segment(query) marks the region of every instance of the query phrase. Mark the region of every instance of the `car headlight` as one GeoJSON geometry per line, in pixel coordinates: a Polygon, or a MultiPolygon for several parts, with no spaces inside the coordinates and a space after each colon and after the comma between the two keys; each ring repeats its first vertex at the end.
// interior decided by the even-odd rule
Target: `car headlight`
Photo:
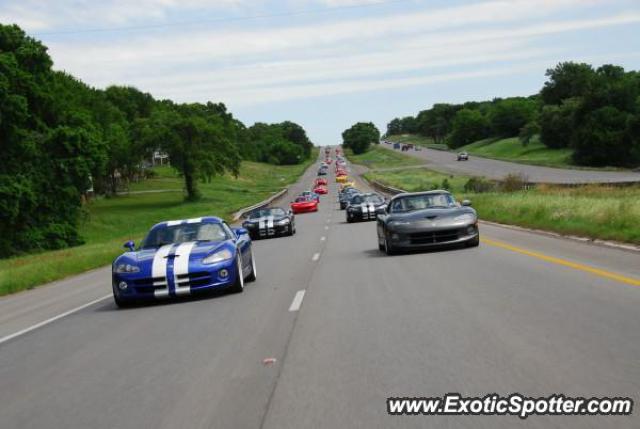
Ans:
{"type": "Polygon", "coordinates": [[[277,222],[276,221],[276,225],[286,225],[290,223],[288,222],[290,222],[288,218],[286,218],[281,220],[277,222]]]}
{"type": "Polygon", "coordinates": [[[116,266],[114,271],[117,273],[136,273],[140,271],[140,269],[137,265],[126,264],[122,263],[124,264],[119,264],[116,266]]]}
{"type": "Polygon", "coordinates": [[[203,264],[212,264],[232,259],[234,255],[231,251],[227,249],[223,249],[212,254],[208,256],[203,259],[203,264]]]}
{"type": "Polygon", "coordinates": [[[476,217],[471,214],[464,214],[462,215],[457,216],[453,219],[454,221],[455,222],[474,222],[476,217]]]}

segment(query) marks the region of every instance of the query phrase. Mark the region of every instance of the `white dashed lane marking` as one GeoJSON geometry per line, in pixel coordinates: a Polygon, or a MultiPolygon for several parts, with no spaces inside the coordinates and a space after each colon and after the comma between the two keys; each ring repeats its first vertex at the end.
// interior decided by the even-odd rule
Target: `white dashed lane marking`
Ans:
{"type": "Polygon", "coordinates": [[[294,298],[289,308],[289,312],[295,312],[299,310],[301,306],[305,294],[305,290],[299,290],[294,297],[294,298]]]}

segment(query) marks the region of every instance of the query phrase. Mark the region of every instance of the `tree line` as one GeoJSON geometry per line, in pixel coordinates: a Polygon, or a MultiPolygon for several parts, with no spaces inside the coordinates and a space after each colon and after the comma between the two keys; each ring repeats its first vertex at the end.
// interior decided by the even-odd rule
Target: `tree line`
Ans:
{"type": "Polygon", "coordinates": [[[103,90],[90,87],[69,74],[52,69],[52,61],[44,45],[28,35],[17,26],[0,24],[0,169],[0,258],[38,249],[55,249],[80,244],[82,240],[78,233],[78,221],[85,193],[90,189],[99,194],[115,194],[120,183],[145,174],[145,162],[157,150],[168,153],[171,165],[183,176],[187,200],[199,199],[198,182],[225,173],[237,174],[242,159],[278,164],[296,164],[309,158],[313,145],[302,127],[292,122],[277,124],[256,124],[248,128],[232,115],[222,103],[196,103],[180,104],[167,100],[157,100],[133,87],[113,86],[103,90]]]}
{"type": "Polygon", "coordinates": [[[435,143],[446,144],[451,148],[457,148],[481,139],[519,137],[522,144],[527,145],[533,137],[538,137],[543,144],[550,148],[571,148],[573,164],[585,166],[607,166],[634,167],[640,165],[640,72],[626,71],[621,67],[613,65],[604,65],[597,68],[585,63],[563,62],[546,72],[547,80],[539,93],[528,97],[515,97],[479,102],[469,102],[461,104],[434,104],[431,109],[424,110],[413,116],[392,119],[387,126],[387,135],[408,134],[419,134],[432,139],[435,143]]]}

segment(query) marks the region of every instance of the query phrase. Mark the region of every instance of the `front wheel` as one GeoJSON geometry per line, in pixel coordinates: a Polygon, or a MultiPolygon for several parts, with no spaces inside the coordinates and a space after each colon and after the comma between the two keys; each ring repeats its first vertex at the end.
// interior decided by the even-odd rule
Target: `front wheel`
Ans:
{"type": "Polygon", "coordinates": [[[480,243],[480,238],[479,233],[475,238],[467,242],[466,245],[468,247],[478,247],[480,243]]]}
{"type": "Polygon", "coordinates": [[[252,282],[256,280],[257,278],[257,270],[253,251],[251,248],[251,272],[247,278],[247,282],[252,282]]]}
{"type": "Polygon", "coordinates": [[[230,288],[230,292],[235,293],[242,293],[244,290],[244,278],[242,264],[240,255],[238,254],[236,257],[236,266],[237,272],[236,279],[234,283],[230,288]]]}
{"type": "Polygon", "coordinates": [[[124,300],[120,298],[114,293],[113,295],[114,301],[117,307],[120,308],[127,308],[132,306],[133,304],[129,301],[124,300]]]}
{"type": "Polygon", "coordinates": [[[384,242],[384,250],[386,254],[390,256],[395,254],[396,252],[395,248],[393,246],[389,241],[387,237],[385,235],[384,242]]]}

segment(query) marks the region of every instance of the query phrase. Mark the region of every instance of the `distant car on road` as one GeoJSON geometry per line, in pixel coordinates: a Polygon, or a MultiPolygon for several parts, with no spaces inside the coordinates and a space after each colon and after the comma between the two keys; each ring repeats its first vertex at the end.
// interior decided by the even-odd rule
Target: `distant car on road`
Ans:
{"type": "Polygon", "coordinates": [[[393,149],[400,149],[401,146],[400,143],[393,143],[393,149]]]}
{"type": "Polygon", "coordinates": [[[254,210],[249,213],[242,225],[248,231],[251,238],[255,239],[291,235],[295,234],[296,230],[295,225],[295,217],[292,211],[277,207],[271,208],[263,208],[254,210]]]}
{"type": "Polygon", "coordinates": [[[318,212],[318,200],[317,200],[310,196],[298,196],[291,204],[291,209],[294,214],[303,213],[314,212],[318,212]]]}
{"type": "Polygon", "coordinates": [[[386,200],[380,195],[376,193],[361,193],[354,195],[350,198],[346,207],[346,219],[349,223],[362,220],[375,220],[378,214],[382,214],[386,208],[386,200]]]}
{"type": "Polygon", "coordinates": [[[342,209],[343,211],[347,207],[349,200],[353,195],[361,193],[358,189],[351,187],[350,187],[343,189],[340,193],[338,199],[341,211],[342,209]]]}
{"type": "Polygon", "coordinates": [[[312,191],[303,191],[299,196],[308,197],[318,202],[320,202],[320,195],[312,191]]]}
{"type": "Polygon", "coordinates": [[[389,202],[383,215],[378,216],[377,225],[377,232],[379,249],[391,255],[399,250],[408,249],[425,248],[444,245],[463,244],[469,247],[479,246],[478,218],[474,209],[470,207],[470,202],[465,200],[460,205],[449,192],[441,190],[424,192],[399,194],[393,197],[389,202]]]}
{"type": "Polygon", "coordinates": [[[153,226],[137,249],[131,240],[124,245],[129,250],[116,258],[112,265],[112,288],[115,304],[121,307],[141,301],[146,301],[174,297],[186,296],[199,292],[221,289],[226,289],[233,292],[243,292],[245,279],[253,282],[256,278],[256,267],[251,240],[245,228],[230,228],[223,219],[215,217],[198,218],[163,222],[153,226]]]}
{"type": "Polygon", "coordinates": [[[313,190],[313,192],[317,194],[322,195],[328,194],[328,189],[327,187],[323,185],[318,185],[320,186],[316,186],[313,190]]]}
{"type": "Polygon", "coordinates": [[[457,161],[468,161],[469,159],[469,154],[466,152],[461,152],[457,154],[457,161]]]}

